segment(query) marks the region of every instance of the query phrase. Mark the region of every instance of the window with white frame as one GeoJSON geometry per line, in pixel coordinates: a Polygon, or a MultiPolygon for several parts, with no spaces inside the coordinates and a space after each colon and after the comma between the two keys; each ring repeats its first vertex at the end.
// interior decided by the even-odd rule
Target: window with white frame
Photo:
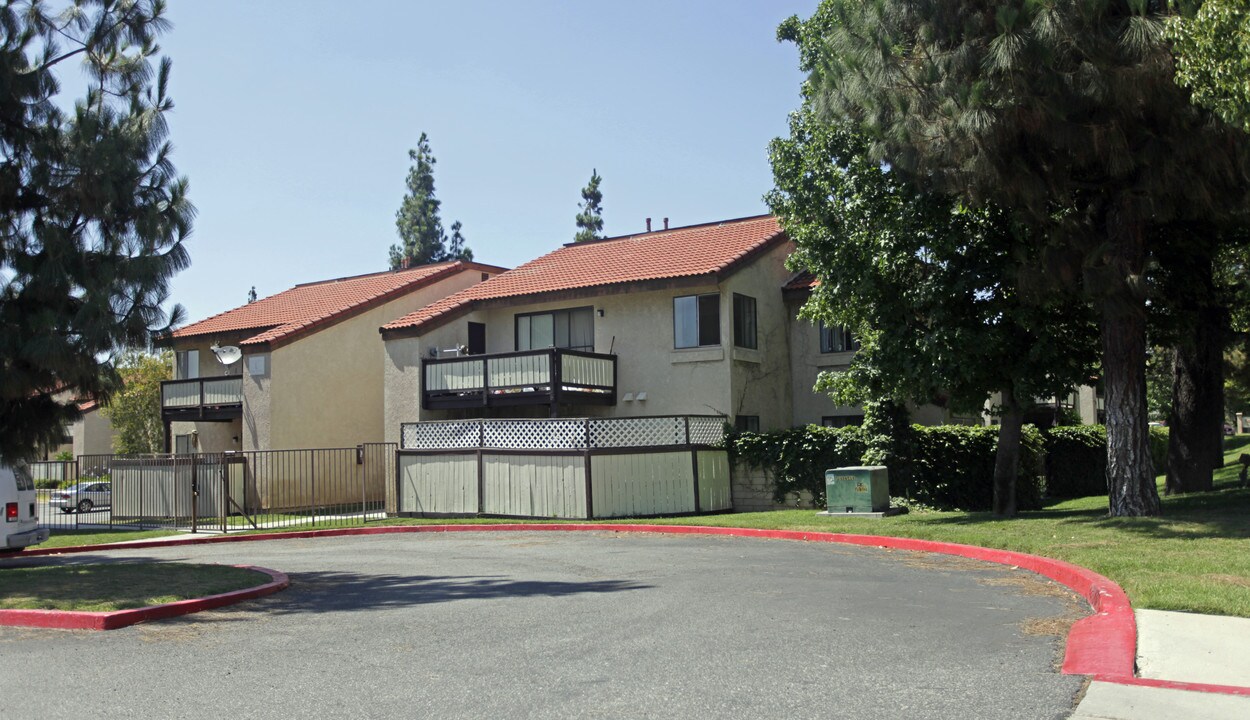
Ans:
{"type": "Polygon", "coordinates": [[[175,373],[177,379],[192,379],[200,377],[199,366],[199,350],[175,351],[175,373]]]}
{"type": "Polygon", "coordinates": [[[674,298],[674,344],[676,348],[687,348],[720,345],[720,325],[719,294],[683,296],[674,298]]]}

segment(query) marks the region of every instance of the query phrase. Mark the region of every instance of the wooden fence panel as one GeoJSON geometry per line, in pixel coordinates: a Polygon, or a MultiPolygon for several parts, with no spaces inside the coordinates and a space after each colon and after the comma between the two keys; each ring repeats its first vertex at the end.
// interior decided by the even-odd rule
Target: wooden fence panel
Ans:
{"type": "Polygon", "coordinates": [[[622,517],[694,512],[693,471],[690,451],[684,451],[592,456],[592,490],[595,518],[622,517]]]}
{"type": "Polygon", "coordinates": [[[399,511],[405,513],[472,514],[478,512],[477,456],[470,454],[456,455],[401,455],[399,459],[400,476],[399,511]]]}
{"type": "Polygon", "coordinates": [[[700,450],[697,454],[698,460],[700,508],[703,512],[726,510],[733,508],[730,474],[730,467],[726,451],[722,450],[700,450]]]}
{"type": "Polygon", "coordinates": [[[492,514],[552,518],[586,518],[585,483],[585,464],[582,456],[540,455],[491,455],[484,457],[484,512],[492,514]]]}

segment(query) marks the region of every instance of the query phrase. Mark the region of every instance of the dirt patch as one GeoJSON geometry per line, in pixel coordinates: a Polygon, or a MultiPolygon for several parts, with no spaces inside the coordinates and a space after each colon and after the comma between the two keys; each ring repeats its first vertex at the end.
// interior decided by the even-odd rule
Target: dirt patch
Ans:
{"type": "Polygon", "coordinates": [[[1021,623],[1021,630],[1023,634],[1031,636],[1045,636],[1066,637],[1072,626],[1080,617],[1066,615],[1044,618],[1029,618],[1021,623]]]}
{"type": "Polygon", "coordinates": [[[1202,578],[1210,581],[1244,587],[1250,587],[1250,578],[1242,576],[1223,574],[1204,574],[1202,578]]]}
{"type": "Polygon", "coordinates": [[[1067,587],[1040,577],[1026,571],[1016,571],[1012,574],[999,577],[978,579],[979,584],[998,587],[1009,587],[1025,595],[1054,597],[1071,601],[1075,607],[1080,608],[1077,596],[1067,587]]]}

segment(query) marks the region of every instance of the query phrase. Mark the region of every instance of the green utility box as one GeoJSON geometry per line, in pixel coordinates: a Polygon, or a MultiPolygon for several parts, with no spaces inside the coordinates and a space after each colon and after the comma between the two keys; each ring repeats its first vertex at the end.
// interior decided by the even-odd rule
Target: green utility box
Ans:
{"type": "Polygon", "coordinates": [[[827,470],[825,475],[826,483],[827,508],[829,514],[862,513],[881,513],[889,510],[888,470],[885,466],[869,466],[865,467],[846,467],[827,470]]]}

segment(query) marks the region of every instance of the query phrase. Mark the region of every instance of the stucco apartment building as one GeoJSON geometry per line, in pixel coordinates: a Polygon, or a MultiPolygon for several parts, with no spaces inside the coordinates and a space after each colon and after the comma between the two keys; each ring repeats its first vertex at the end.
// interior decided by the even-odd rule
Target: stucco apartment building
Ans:
{"type": "Polygon", "coordinates": [[[803,290],[784,263],[794,247],[773,216],[756,216],[568,245],[381,326],[385,347],[385,430],[387,440],[397,441],[401,422],[476,417],[575,417],[721,414],[744,429],[768,430],[809,423],[842,424],[858,422],[862,410],[838,406],[811,389],[818,371],[847,366],[854,351],[853,338],[842,328],[827,329],[796,318],[803,290]]]}
{"type": "Polygon", "coordinates": [[[383,347],[376,328],[497,275],[505,269],[480,263],[456,261],[304,284],[180,328],[161,342],[175,351],[175,378],[162,385],[162,412],[168,452],[209,452],[354,446],[361,443],[381,441],[383,434],[383,347]],[[242,358],[226,365],[217,358],[221,348],[238,347],[242,358]]]}

